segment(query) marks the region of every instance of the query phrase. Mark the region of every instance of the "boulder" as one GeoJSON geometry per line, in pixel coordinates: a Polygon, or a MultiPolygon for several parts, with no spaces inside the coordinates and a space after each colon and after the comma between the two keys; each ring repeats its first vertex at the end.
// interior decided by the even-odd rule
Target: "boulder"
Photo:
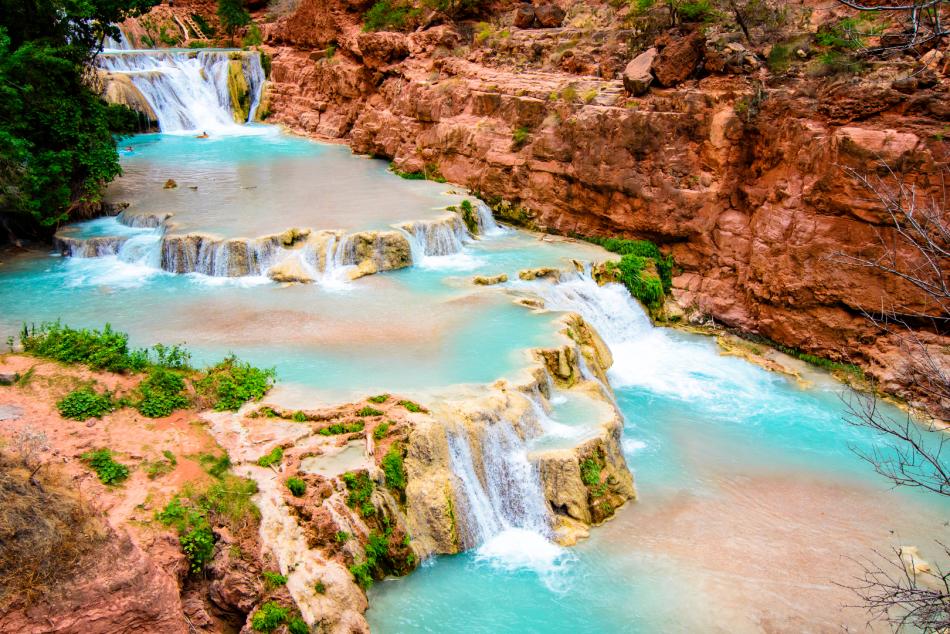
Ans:
{"type": "Polygon", "coordinates": [[[168,179],[165,183],[163,187],[165,189],[173,189],[178,187],[177,182],[173,179],[168,179]]]}
{"type": "Polygon", "coordinates": [[[542,28],[553,28],[561,26],[565,16],[565,12],[555,5],[551,4],[548,4],[539,6],[534,9],[535,17],[542,28]]]}
{"type": "Polygon", "coordinates": [[[409,50],[406,36],[400,33],[390,32],[372,32],[368,33],[362,33],[358,36],[357,43],[364,62],[369,68],[380,68],[389,64],[400,61],[409,55],[409,50]]]}
{"type": "Polygon", "coordinates": [[[269,268],[267,275],[271,279],[280,283],[312,283],[314,280],[311,274],[298,257],[291,257],[269,268]]]}
{"type": "Polygon", "coordinates": [[[523,29],[531,28],[534,24],[536,16],[534,7],[530,4],[524,3],[526,4],[521,4],[513,10],[513,25],[518,28],[523,29]]]}
{"type": "Polygon", "coordinates": [[[652,64],[652,71],[659,84],[665,87],[674,86],[692,76],[703,60],[705,47],[705,39],[702,33],[697,30],[684,36],[666,35],[657,39],[657,45],[659,52],[652,64]]]}
{"type": "Polygon", "coordinates": [[[505,274],[498,274],[500,275],[488,276],[475,276],[472,282],[476,285],[481,285],[485,286],[494,285],[507,282],[509,277],[505,274]]]}
{"type": "Polygon", "coordinates": [[[525,281],[529,281],[537,279],[547,279],[553,281],[558,281],[560,278],[560,270],[550,267],[541,267],[539,268],[523,270],[519,272],[519,278],[525,281]]]}
{"type": "Polygon", "coordinates": [[[631,95],[636,96],[643,95],[648,91],[653,79],[651,68],[657,55],[657,49],[652,47],[640,54],[628,63],[622,74],[623,83],[625,88],[631,95]]]}

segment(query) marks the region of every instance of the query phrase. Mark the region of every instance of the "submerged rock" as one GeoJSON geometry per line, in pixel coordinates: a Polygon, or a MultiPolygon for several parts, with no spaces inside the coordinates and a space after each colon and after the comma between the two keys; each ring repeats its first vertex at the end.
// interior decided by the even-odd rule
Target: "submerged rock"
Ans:
{"type": "Polygon", "coordinates": [[[300,259],[296,257],[291,257],[275,265],[269,269],[267,273],[268,277],[276,282],[283,283],[312,283],[314,280],[310,272],[300,259]]]}
{"type": "Polygon", "coordinates": [[[559,269],[551,267],[541,267],[539,268],[523,270],[519,272],[519,278],[525,281],[529,281],[537,279],[547,279],[553,281],[557,281],[560,277],[561,273],[559,269]]]}

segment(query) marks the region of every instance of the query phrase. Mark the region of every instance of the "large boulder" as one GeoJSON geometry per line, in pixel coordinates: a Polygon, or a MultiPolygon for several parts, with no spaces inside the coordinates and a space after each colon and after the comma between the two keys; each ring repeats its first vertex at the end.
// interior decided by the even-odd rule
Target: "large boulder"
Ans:
{"type": "Polygon", "coordinates": [[[622,75],[623,83],[625,88],[631,95],[638,96],[644,94],[648,91],[653,79],[651,68],[657,55],[657,49],[652,47],[639,55],[628,63],[622,75]]]}
{"type": "Polygon", "coordinates": [[[531,28],[534,24],[536,16],[534,7],[530,4],[524,3],[517,6],[513,12],[513,25],[518,28],[525,29],[531,28]]]}
{"type": "Polygon", "coordinates": [[[409,55],[409,49],[406,36],[400,33],[392,32],[372,32],[370,33],[361,33],[358,37],[357,43],[364,62],[369,68],[379,68],[400,61],[409,55]]]}
{"type": "Polygon", "coordinates": [[[694,31],[685,35],[668,34],[657,40],[658,54],[654,60],[652,66],[653,74],[660,85],[667,87],[674,86],[692,76],[703,61],[705,46],[705,38],[700,31],[694,31]]]}
{"type": "Polygon", "coordinates": [[[552,4],[540,5],[534,9],[535,16],[541,27],[548,28],[553,28],[561,26],[565,16],[565,12],[557,6],[552,4]]]}

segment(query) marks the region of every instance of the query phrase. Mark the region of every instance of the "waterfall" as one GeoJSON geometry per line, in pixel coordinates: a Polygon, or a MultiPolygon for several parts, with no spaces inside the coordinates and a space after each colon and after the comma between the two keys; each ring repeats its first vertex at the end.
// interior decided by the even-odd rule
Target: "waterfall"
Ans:
{"type": "Polygon", "coordinates": [[[480,231],[482,235],[494,235],[506,233],[510,230],[501,227],[496,223],[491,210],[486,203],[478,200],[475,205],[477,215],[477,219],[480,231]]]}
{"type": "Polygon", "coordinates": [[[158,51],[122,50],[99,54],[99,65],[106,71],[127,75],[157,115],[161,131],[167,133],[236,132],[242,128],[234,122],[229,81],[229,68],[233,55],[240,55],[242,70],[248,85],[251,101],[249,120],[253,119],[260,101],[264,78],[259,55],[210,50],[180,52],[158,51]]]}
{"type": "Polygon", "coordinates": [[[489,424],[476,432],[479,437],[475,439],[476,455],[465,429],[447,431],[447,436],[452,470],[457,479],[458,512],[465,534],[461,536],[467,548],[481,545],[509,530],[528,531],[546,538],[551,536],[550,520],[537,468],[528,458],[527,445],[516,432],[510,422],[503,420],[489,424]],[[481,465],[481,474],[476,465],[481,465]]]}
{"type": "Polygon", "coordinates": [[[117,40],[107,36],[103,39],[103,52],[132,50],[133,47],[127,38],[124,32],[120,28],[119,33],[119,39],[117,40]]]}

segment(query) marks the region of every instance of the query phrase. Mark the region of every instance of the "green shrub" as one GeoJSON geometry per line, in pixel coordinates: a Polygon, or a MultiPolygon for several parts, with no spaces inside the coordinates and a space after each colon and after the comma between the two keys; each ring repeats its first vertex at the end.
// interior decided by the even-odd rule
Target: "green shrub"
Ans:
{"type": "Polygon", "coordinates": [[[349,540],[351,536],[348,532],[344,531],[337,531],[335,538],[338,543],[344,543],[349,540]]]}
{"type": "Polygon", "coordinates": [[[284,585],[287,583],[287,577],[276,572],[268,571],[263,571],[262,575],[266,589],[271,590],[284,585]]]}
{"type": "Polygon", "coordinates": [[[512,136],[513,147],[516,149],[523,147],[530,137],[531,132],[529,128],[522,126],[515,129],[512,136]]]}
{"type": "Polygon", "coordinates": [[[154,366],[149,371],[149,376],[137,386],[141,397],[135,408],[146,417],[155,418],[164,417],[169,415],[176,410],[186,408],[191,405],[190,400],[182,393],[185,388],[184,378],[178,373],[160,366],[154,366]]]}
{"type": "Polygon", "coordinates": [[[206,37],[211,38],[215,35],[215,29],[201,14],[193,13],[191,17],[201,30],[206,37]]]}
{"type": "Polygon", "coordinates": [[[774,44],[769,54],[767,60],[767,66],[772,72],[781,73],[787,71],[791,64],[792,50],[790,46],[783,44],[774,44]]]}
{"type": "Polygon", "coordinates": [[[383,412],[374,408],[367,406],[365,406],[357,412],[357,415],[363,417],[368,417],[379,416],[383,415],[383,412]]]}
{"type": "Polygon", "coordinates": [[[414,413],[425,412],[426,410],[419,405],[411,401],[407,400],[403,400],[398,403],[409,411],[414,413]]]}
{"type": "Polygon", "coordinates": [[[334,423],[320,430],[318,433],[325,436],[336,435],[346,433],[355,433],[361,431],[365,428],[365,421],[358,419],[358,420],[345,423],[334,423]]]}
{"type": "Polygon", "coordinates": [[[202,377],[195,381],[195,386],[199,394],[210,400],[215,411],[238,410],[246,401],[259,400],[273,385],[276,372],[272,369],[260,369],[238,359],[233,355],[229,355],[223,361],[208,369],[202,377]]]}
{"type": "Polygon", "coordinates": [[[288,632],[291,634],[310,634],[310,628],[303,619],[297,617],[288,622],[288,632]]]}
{"type": "Polygon", "coordinates": [[[370,500],[373,490],[373,483],[365,471],[356,473],[352,472],[346,472],[341,476],[348,490],[347,504],[352,508],[358,508],[361,514],[365,517],[373,515],[376,512],[370,500]]]}
{"type": "Polygon", "coordinates": [[[407,26],[407,21],[419,12],[408,3],[397,0],[379,0],[365,13],[363,31],[400,30],[407,26]]]}
{"type": "Polygon", "coordinates": [[[145,350],[130,350],[128,346],[128,335],[111,329],[111,324],[106,324],[102,331],[91,329],[74,329],[57,322],[44,323],[38,328],[28,329],[25,324],[21,331],[20,338],[24,351],[36,356],[71,364],[82,363],[94,369],[103,369],[115,372],[144,370],[148,363],[148,356],[145,350]]]}
{"type": "Polygon", "coordinates": [[[99,394],[89,386],[85,386],[71,392],[57,402],[57,409],[64,418],[82,421],[95,417],[99,418],[115,409],[109,394],[99,394]]]}
{"type": "Polygon", "coordinates": [[[307,422],[308,418],[304,412],[300,411],[296,411],[292,414],[291,419],[295,422],[307,422]]]}
{"type": "Polygon", "coordinates": [[[601,468],[596,461],[590,458],[587,458],[581,462],[580,466],[581,478],[583,483],[588,486],[595,486],[600,483],[601,473],[601,468]]]}
{"type": "Polygon", "coordinates": [[[473,235],[478,234],[479,230],[477,215],[471,203],[466,199],[461,202],[460,207],[460,214],[469,232],[473,235]]]}
{"type": "Polygon", "coordinates": [[[295,497],[300,497],[306,492],[306,482],[298,477],[290,477],[286,483],[288,488],[295,497]]]}
{"type": "Polygon", "coordinates": [[[371,568],[366,561],[362,563],[350,566],[349,570],[353,576],[358,585],[365,590],[371,587],[373,583],[373,578],[371,572],[371,568]]]}
{"type": "Polygon", "coordinates": [[[267,467],[279,464],[283,458],[283,448],[278,446],[274,448],[267,454],[261,457],[257,460],[257,464],[262,467],[267,467]]]}
{"type": "Polygon", "coordinates": [[[287,619],[290,612],[288,608],[282,607],[274,602],[270,601],[263,604],[254,614],[251,621],[252,628],[256,631],[261,632],[271,632],[284,623],[287,619]]]}
{"type": "Polygon", "coordinates": [[[390,426],[390,421],[381,423],[374,429],[373,434],[374,439],[379,440],[385,437],[387,433],[390,426]]]}
{"type": "Polygon", "coordinates": [[[405,470],[402,452],[402,446],[398,443],[393,443],[381,461],[383,472],[384,470],[386,486],[403,493],[407,483],[407,475],[405,470]]]}
{"type": "Polygon", "coordinates": [[[261,44],[263,40],[261,30],[255,23],[251,22],[247,27],[247,31],[245,36],[242,41],[242,46],[245,47],[257,46],[261,44]]]}
{"type": "Polygon", "coordinates": [[[376,404],[380,404],[385,402],[389,399],[389,394],[382,394],[370,397],[367,400],[376,404]]]}
{"type": "Polygon", "coordinates": [[[315,593],[320,594],[326,594],[326,587],[323,581],[321,580],[315,583],[314,588],[315,593]]]}
{"type": "Polygon", "coordinates": [[[199,455],[199,461],[209,474],[220,479],[231,467],[231,462],[229,457],[226,453],[219,456],[209,453],[199,455]]]}
{"type": "Polygon", "coordinates": [[[129,474],[129,469],[124,465],[114,460],[109,449],[104,448],[82,454],[81,459],[84,462],[96,473],[102,483],[109,485],[119,484],[127,478],[129,474]]]}
{"type": "Polygon", "coordinates": [[[193,527],[187,532],[179,537],[181,548],[189,562],[189,569],[194,574],[199,574],[212,557],[214,549],[214,537],[211,529],[206,521],[193,527]]]}

